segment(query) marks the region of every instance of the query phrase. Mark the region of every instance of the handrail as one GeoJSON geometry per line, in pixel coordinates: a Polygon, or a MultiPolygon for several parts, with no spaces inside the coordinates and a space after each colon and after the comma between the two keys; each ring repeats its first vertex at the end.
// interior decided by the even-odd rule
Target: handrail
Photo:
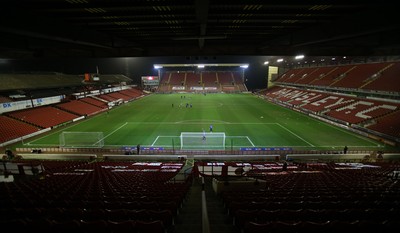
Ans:
{"type": "Polygon", "coordinates": [[[202,233],[210,233],[210,228],[208,214],[207,208],[207,204],[205,192],[205,188],[204,177],[200,177],[202,178],[202,233]]]}

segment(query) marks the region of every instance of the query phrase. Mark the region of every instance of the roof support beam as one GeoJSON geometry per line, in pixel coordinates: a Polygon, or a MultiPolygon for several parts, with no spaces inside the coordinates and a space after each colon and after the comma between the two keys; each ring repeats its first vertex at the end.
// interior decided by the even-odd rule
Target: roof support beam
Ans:
{"type": "Polygon", "coordinates": [[[204,37],[206,34],[207,24],[209,5],[209,0],[196,0],[195,2],[196,18],[199,24],[200,32],[199,38],[198,40],[199,44],[199,48],[202,49],[204,46],[204,37]]]}

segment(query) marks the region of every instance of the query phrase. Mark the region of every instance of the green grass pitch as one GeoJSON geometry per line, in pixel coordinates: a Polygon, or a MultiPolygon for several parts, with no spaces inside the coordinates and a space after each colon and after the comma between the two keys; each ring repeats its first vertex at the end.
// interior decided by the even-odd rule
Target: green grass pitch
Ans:
{"type": "MultiPolygon", "coordinates": [[[[140,99],[117,107],[106,113],[94,116],[67,126],[54,129],[48,133],[37,137],[24,140],[22,147],[50,147],[59,145],[59,135],[62,131],[79,132],[103,132],[104,148],[121,148],[127,146],[135,147],[138,143],[143,147],[148,146],[181,149],[181,132],[199,132],[199,143],[202,139],[203,130],[209,134],[209,127],[212,123],[214,133],[219,132],[225,133],[225,149],[238,149],[242,147],[289,147],[295,150],[342,150],[346,144],[350,150],[361,150],[384,149],[388,147],[381,143],[350,132],[346,130],[309,117],[305,115],[270,103],[251,94],[153,94],[140,99]]],[[[201,143],[194,145],[184,145],[183,149],[216,149],[222,149],[219,141],[215,143],[201,143]]]]}

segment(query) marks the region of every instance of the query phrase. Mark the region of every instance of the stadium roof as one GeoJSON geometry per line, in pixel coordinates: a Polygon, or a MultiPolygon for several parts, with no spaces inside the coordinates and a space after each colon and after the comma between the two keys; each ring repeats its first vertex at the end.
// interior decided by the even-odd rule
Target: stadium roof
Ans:
{"type": "Polygon", "coordinates": [[[5,0],[0,3],[0,19],[2,23],[0,27],[0,58],[82,57],[127,57],[227,55],[244,55],[291,56],[300,53],[310,56],[383,56],[400,54],[400,26],[398,18],[398,8],[394,6],[395,2],[371,0],[358,1],[340,0],[220,0],[216,1],[204,0],[134,0],[5,0]]]}

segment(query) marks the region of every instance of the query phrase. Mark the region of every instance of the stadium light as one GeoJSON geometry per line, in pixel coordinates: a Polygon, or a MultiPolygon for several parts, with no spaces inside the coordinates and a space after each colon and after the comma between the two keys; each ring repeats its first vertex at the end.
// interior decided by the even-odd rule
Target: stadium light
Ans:
{"type": "Polygon", "coordinates": [[[200,64],[196,66],[198,67],[196,68],[204,68],[205,66],[206,65],[200,64]]]}
{"type": "Polygon", "coordinates": [[[268,65],[269,63],[269,61],[265,61],[264,64],[264,65],[268,65]]]}
{"type": "Polygon", "coordinates": [[[242,68],[247,69],[249,65],[247,64],[239,66],[242,68]]]}
{"type": "Polygon", "coordinates": [[[277,59],[278,64],[279,62],[283,62],[283,58],[279,58],[281,59],[277,59]]]}
{"type": "Polygon", "coordinates": [[[304,55],[298,55],[294,57],[296,58],[294,59],[299,60],[304,58],[304,55]]]}
{"type": "Polygon", "coordinates": [[[175,64],[171,63],[173,64],[153,64],[154,68],[157,69],[164,68],[168,68],[173,67],[171,68],[188,67],[193,67],[204,66],[204,68],[207,67],[234,67],[247,66],[250,64],[244,63],[227,63],[209,64],[186,64],[188,63],[182,64],[175,64]]]}

